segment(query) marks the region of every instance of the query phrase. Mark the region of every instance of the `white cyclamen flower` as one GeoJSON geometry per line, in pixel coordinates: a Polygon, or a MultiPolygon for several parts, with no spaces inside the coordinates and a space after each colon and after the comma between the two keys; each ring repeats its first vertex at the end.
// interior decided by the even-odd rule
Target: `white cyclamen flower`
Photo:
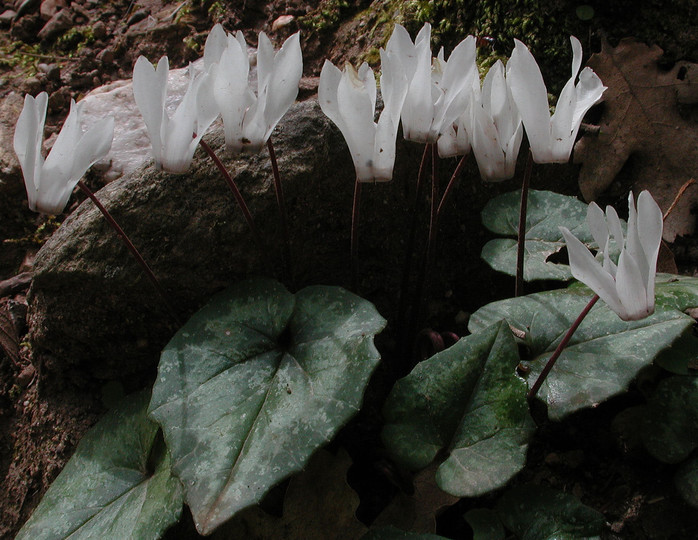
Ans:
{"type": "Polygon", "coordinates": [[[259,34],[257,56],[257,94],[254,93],[248,82],[250,66],[246,42],[240,30],[234,35],[227,35],[221,25],[216,24],[205,41],[204,60],[206,68],[210,68],[213,85],[213,96],[223,119],[226,143],[227,148],[235,153],[243,150],[256,152],[263,148],[277,124],[296,99],[303,67],[299,33],[294,34],[286,40],[279,51],[275,53],[270,40],[263,32],[259,34]]]}
{"type": "Polygon", "coordinates": [[[149,136],[156,166],[170,173],[183,173],[187,171],[192,161],[197,145],[210,125],[214,121],[218,114],[213,101],[209,76],[206,72],[195,77],[192,66],[189,70],[189,84],[186,92],[170,119],[166,109],[167,85],[169,69],[168,58],[163,55],[156,68],[144,57],[140,56],[135,64],[133,76],[133,92],[135,100],[144,120],[149,136]]]}
{"type": "Polygon", "coordinates": [[[362,182],[379,181],[389,181],[392,177],[395,155],[396,140],[401,110],[407,90],[407,80],[400,62],[390,54],[381,49],[381,91],[384,103],[378,122],[374,122],[376,99],[376,82],[373,72],[366,62],[357,71],[350,65],[346,65],[343,73],[326,59],[321,74],[318,92],[320,105],[323,111],[337,126],[344,136],[352,156],[356,171],[357,179],[362,182]]]}
{"type": "Polygon", "coordinates": [[[533,56],[524,44],[515,39],[515,48],[507,65],[507,79],[515,102],[520,112],[529,141],[534,161],[538,163],[568,162],[582,120],[589,108],[599,101],[606,88],[596,74],[588,67],[584,68],[579,75],[579,82],[574,85],[581,66],[582,56],[582,45],[576,37],[570,36],[573,52],[572,75],[564,87],[559,97],[554,114],[550,117],[546,86],[539,68],[533,56]]]}
{"type": "Polygon", "coordinates": [[[619,218],[615,210],[608,205],[605,214],[594,202],[589,205],[587,216],[587,224],[600,249],[603,265],[598,261],[581,242],[564,227],[560,227],[566,242],[573,276],[588,286],[622,319],[627,321],[645,318],[654,312],[655,296],[655,279],[657,260],[662,237],[663,225],[662,212],[648,191],[644,191],[638,196],[637,209],[631,192],[628,199],[629,213],[626,239],[624,238],[619,218]],[[609,257],[609,245],[612,237],[621,251],[617,267],[609,257]]]}
{"type": "Polygon", "coordinates": [[[110,117],[103,119],[83,134],[81,127],[81,119],[83,104],[71,100],[70,112],[46,159],[42,158],[42,142],[48,99],[46,92],[42,92],[36,98],[26,95],[23,109],[17,122],[14,135],[14,149],[21,165],[27,193],[29,208],[33,211],[59,215],[64,209],[74,188],[89,167],[108,153],[112,144],[114,125],[114,119],[110,117]]]}
{"type": "Polygon", "coordinates": [[[505,76],[505,71],[501,62],[497,61],[489,70],[484,80],[480,98],[471,109],[471,145],[483,180],[494,182],[514,177],[517,158],[523,135],[523,128],[520,115],[511,95],[505,76]]]}
{"type": "Polygon", "coordinates": [[[473,78],[477,77],[475,37],[469,36],[457,45],[446,62],[443,58],[443,52],[434,60],[433,67],[430,43],[431,28],[428,23],[423,26],[413,44],[407,31],[400,25],[396,25],[386,48],[388,52],[395,55],[401,60],[408,82],[408,91],[403,107],[401,117],[404,135],[407,140],[425,143],[435,143],[443,132],[450,130],[467,104],[469,91],[473,88],[473,78]]]}

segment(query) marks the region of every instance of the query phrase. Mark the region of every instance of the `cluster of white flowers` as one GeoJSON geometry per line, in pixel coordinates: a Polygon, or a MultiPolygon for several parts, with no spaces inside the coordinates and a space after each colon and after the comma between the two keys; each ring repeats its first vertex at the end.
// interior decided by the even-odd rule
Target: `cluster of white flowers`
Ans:
{"type": "MultiPolygon", "coordinates": [[[[436,144],[442,157],[474,153],[483,180],[496,181],[512,178],[525,128],[535,163],[568,162],[583,116],[601,97],[606,87],[589,67],[580,71],[583,51],[579,40],[571,36],[573,54],[572,73],[557,101],[555,113],[550,117],[547,92],[539,67],[529,50],[518,39],[506,67],[498,60],[480,83],[476,61],[476,38],[469,36],[456,46],[446,61],[443,49],[433,58],[430,45],[431,27],[426,23],[413,42],[405,28],[397,24],[385,50],[380,49],[381,67],[380,84],[384,106],[378,121],[374,121],[377,96],[375,74],[365,62],[358,71],[348,64],[342,72],[327,60],[322,69],[318,91],[321,110],[341,129],[350,150],[359,182],[386,181],[392,179],[398,127],[401,121],[406,140],[436,144]]],[[[296,98],[303,69],[299,33],[290,36],[276,54],[264,32],[258,39],[256,92],[249,82],[250,64],[247,45],[241,31],[229,35],[217,24],[207,38],[204,51],[204,71],[196,75],[190,67],[189,87],[171,118],[165,108],[169,67],[167,56],[160,59],[156,68],[144,57],[138,57],[133,74],[133,93],[148,130],[156,166],[173,173],[185,172],[204,133],[218,116],[222,117],[227,148],[232,152],[259,151],[296,98]]],[[[662,229],[661,213],[648,192],[641,193],[637,213],[631,193],[627,248],[614,210],[607,210],[606,216],[593,204],[589,211],[589,225],[604,255],[602,268],[582,244],[565,229],[573,275],[591,286],[624,320],[645,316],[653,311],[655,266],[662,229]],[[617,268],[607,256],[609,232],[623,249],[617,268]]],[[[28,95],[15,130],[14,145],[24,174],[30,209],[51,214],[62,213],[72,191],[86,170],[109,151],[113,134],[113,118],[105,119],[83,134],[80,127],[81,104],[72,103],[68,117],[46,161],[41,154],[47,95],[41,92],[35,99],[28,95]]]]}

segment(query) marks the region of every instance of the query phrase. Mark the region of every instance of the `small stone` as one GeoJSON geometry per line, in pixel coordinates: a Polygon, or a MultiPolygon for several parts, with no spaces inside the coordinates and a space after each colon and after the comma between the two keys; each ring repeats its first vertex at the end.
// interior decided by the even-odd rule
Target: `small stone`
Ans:
{"type": "Polygon", "coordinates": [[[21,17],[26,14],[31,13],[37,10],[40,6],[40,0],[18,0],[15,5],[15,8],[17,12],[17,18],[21,17]]]}
{"type": "Polygon", "coordinates": [[[41,81],[36,77],[30,77],[25,79],[21,86],[22,92],[26,94],[36,95],[42,90],[43,86],[41,81]]]}
{"type": "Polygon", "coordinates": [[[5,26],[9,26],[18,14],[14,11],[9,9],[0,13],[0,25],[5,26]]]}
{"type": "Polygon", "coordinates": [[[145,19],[149,14],[149,10],[142,9],[133,13],[127,22],[127,26],[131,26],[145,19]]]}
{"type": "Polygon", "coordinates": [[[106,48],[99,52],[96,58],[103,65],[108,65],[113,64],[115,56],[113,50],[110,48],[106,48]]]}
{"type": "Polygon", "coordinates": [[[105,23],[101,21],[96,21],[92,27],[93,35],[96,40],[101,40],[107,37],[107,29],[105,23]]]}
{"type": "Polygon", "coordinates": [[[67,7],[67,3],[63,0],[42,0],[40,7],[40,14],[43,20],[50,20],[57,13],[63,8],[67,7]]]}
{"type": "Polygon", "coordinates": [[[71,94],[69,87],[62,87],[50,95],[48,105],[49,109],[52,113],[65,111],[67,109],[70,102],[71,94]]]}
{"type": "Polygon", "coordinates": [[[292,23],[296,18],[292,15],[282,15],[272,22],[271,32],[275,32],[280,29],[287,26],[292,23]]]}
{"type": "Polygon", "coordinates": [[[23,388],[27,388],[34,378],[36,373],[36,371],[33,365],[30,364],[24,368],[17,377],[16,381],[19,387],[23,388]]]}
{"type": "Polygon", "coordinates": [[[72,27],[73,23],[69,10],[65,9],[62,9],[51,18],[38,33],[38,37],[42,40],[53,40],[66,30],[72,27]]]}

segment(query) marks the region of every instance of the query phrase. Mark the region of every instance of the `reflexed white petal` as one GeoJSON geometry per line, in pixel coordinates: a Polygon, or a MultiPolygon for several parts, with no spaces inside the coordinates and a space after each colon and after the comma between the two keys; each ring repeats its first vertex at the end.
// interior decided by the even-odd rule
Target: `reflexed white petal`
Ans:
{"type": "Polygon", "coordinates": [[[351,152],[359,180],[364,181],[372,178],[376,126],[373,120],[374,113],[369,95],[356,71],[351,65],[347,65],[340,80],[337,92],[337,98],[340,113],[346,124],[347,132],[343,133],[351,152]]]}
{"type": "Polygon", "coordinates": [[[199,77],[196,102],[197,108],[196,131],[199,141],[219,114],[219,110],[215,100],[213,89],[213,79],[209,73],[202,73],[199,77]]]}
{"type": "Polygon", "coordinates": [[[417,37],[415,39],[415,46],[417,46],[421,43],[426,43],[427,48],[430,48],[431,31],[431,27],[430,23],[425,23],[418,33],[417,37]]]}
{"type": "Polygon", "coordinates": [[[346,132],[346,124],[339,111],[339,105],[337,99],[337,92],[340,81],[342,77],[342,72],[333,64],[329,60],[325,60],[321,71],[318,89],[318,99],[321,109],[326,116],[339,128],[342,133],[346,132]]]}
{"type": "Polygon", "coordinates": [[[223,51],[227,45],[227,35],[221,24],[215,24],[206,39],[204,49],[204,63],[206,70],[215,63],[219,62],[221,56],[223,51]]]}
{"type": "Polygon", "coordinates": [[[368,64],[369,63],[364,62],[360,67],[358,71],[358,77],[362,82],[364,87],[368,93],[371,100],[372,107],[375,111],[376,101],[377,91],[375,77],[373,71],[368,64]]]}
{"type": "MultiPolygon", "coordinates": [[[[518,126],[511,138],[505,145],[503,149],[505,153],[506,163],[506,178],[512,178],[515,174],[517,160],[523,136],[523,126],[519,120],[518,126]]],[[[502,138],[500,134],[500,143],[502,138]]]]}
{"type": "Polygon", "coordinates": [[[575,104],[575,108],[572,119],[573,138],[575,138],[584,116],[589,109],[595,104],[601,100],[602,95],[606,89],[601,80],[590,68],[586,67],[581,72],[575,89],[576,95],[575,104]]]}
{"type": "Polygon", "coordinates": [[[534,161],[538,163],[544,163],[549,161],[551,157],[550,117],[546,89],[541,72],[533,56],[523,43],[515,39],[515,48],[507,65],[506,77],[514,100],[521,116],[529,141],[534,161]]]}
{"type": "Polygon", "coordinates": [[[41,172],[43,164],[43,159],[41,151],[48,98],[47,92],[42,92],[35,98],[29,95],[25,96],[24,106],[17,121],[13,141],[13,145],[22,169],[30,210],[36,211],[36,202],[41,181],[41,172]]]}
{"type": "Polygon", "coordinates": [[[574,114],[576,102],[576,94],[574,84],[574,80],[570,79],[563,89],[558,99],[555,111],[550,120],[551,148],[550,162],[568,162],[574,142],[574,136],[577,128],[572,128],[572,121],[574,114]]]}
{"type": "Polygon", "coordinates": [[[297,97],[303,68],[302,55],[300,44],[300,36],[298,32],[288,38],[274,57],[273,71],[269,80],[264,111],[264,119],[265,127],[263,142],[266,142],[274,128],[286,113],[297,97]]]}
{"type": "Polygon", "coordinates": [[[405,139],[417,142],[436,142],[436,137],[432,135],[431,130],[434,114],[434,106],[432,100],[431,57],[431,51],[426,47],[422,46],[418,51],[418,61],[413,79],[409,83],[409,87],[402,112],[402,120],[405,139]]]}
{"type": "Polygon", "coordinates": [[[567,246],[571,270],[574,277],[588,286],[616,313],[621,317],[626,314],[624,308],[619,298],[615,281],[611,275],[607,273],[584,245],[565,227],[560,227],[567,246]]]}
{"type": "Polygon", "coordinates": [[[402,63],[395,55],[381,49],[380,51],[381,65],[381,92],[384,104],[384,108],[381,114],[381,118],[385,115],[390,117],[390,123],[396,130],[399,123],[400,116],[408,89],[408,81],[402,63]]]}
{"type": "Polygon", "coordinates": [[[606,217],[602,209],[594,202],[588,205],[586,221],[589,229],[600,250],[605,250],[609,238],[609,234],[608,227],[606,223],[606,217]]]}
{"type": "Polygon", "coordinates": [[[396,150],[397,124],[395,124],[391,116],[382,114],[376,127],[372,178],[366,180],[372,180],[377,182],[388,181],[392,179],[396,150]]]}
{"type": "Polygon", "coordinates": [[[79,179],[83,176],[89,167],[102,158],[110,151],[112,144],[114,132],[114,117],[108,117],[101,120],[89,128],[80,138],[74,151],[74,158],[71,176],[72,185],[70,187],[71,192],[79,179]]]}
{"type": "Polygon", "coordinates": [[[260,32],[258,37],[257,60],[258,98],[263,92],[264,86],[268,85],[268,81],[272,74],[274,69],[274,50],[271,42],[264,32],[260,32]]]}
{"type": "MultiPolygon", "coordinates": [[[[56,183],[62,183],[69,180],[71,173],[79,139],[82,134],[80,126],[82,103],[76,105],[75,101],[71,99],[70,111],[65,121],[43,166],[43,174],[52,178],[50,181],[54,189],[56,183]]],[[[40,189],[41,192],[46,193],[51,189],[46,182],[42,182],[40,189]]]]}
{"type": "Polygon", "coordinates": [[[571,76],[571,80],[574,82],[581,66],[582,58],[582,46],[580,41],[574,36],[570,36],[570,40],[572,48],[573,54],[572,69],[571,76]]]}
{"type": "Polygon", "coordinates": [[[156,164],[160,164],[162,157],[162,147],[161,130],[165,113],[164,108],[167,89],[167,78],[169,70],[167,57],[163,56],[158,63],[157,69],[153,68],[152,64],[144,57],[140,55],[134,67],[133,80],[133,90],[134,98],[142,116],[148,132],[151,143],[153,154],[156,164]]]}
{"type": "Polygon", "coordinates": [[[242,149],[243,123],[246,112],[256,100],[248,86],[249,63],[246,50],[241,49],[239,41],[235,39],[228,39],[228,46],[221,56],[221,61],[212,67],[210,74],[213,79],[212,90],[223,120],[227,150],[238,152],[242,149]]]}
{"type": "Polygon", "coordinates": [[[616,277],[616,287],[620,301],[623,307],[623,312],[615,311],[624,320],[636,320],[641,319],[651,314],[647,304],[647,291],[639,268],[632,256],[624,249],[620,255],[616,277]]]}
{"type": "Polygon", "coordinates": [[[613,237],[619,250],[623,248],[625,242],[620,220],[615,209],[610,205],[606,207],[606,219],[608,226],[609,232],[613,237]]]}
{"type": "Polygon", "coordinates": [[[638,220],[638,235],[646,258],[648,269],[648,274],[646,283],[648,303],[653,310],[654,304],[655,276],[656,272],[657,260],[661,243],[663,228],[663,219],[661,210],[648,191],[644,191],[639,195],[637,204],[638,220]]]}
{"type": "Polygon", "coordinates": [[[442,132],[437,141],[438,154],[440,158],[447,158],[459,155],[457,143],[457,137],[455,125],[452,124],[449,128],[442,132]]]}
{"type": "Polygon", "coordinates": [[[497,131],[492,119],[485,111],[481,105],[476,105],[474,110],[472,132],[472,146],[473,154],[476,158],[480,174],[483,180],[492,182],[503,180],[506,174],[506,160],[499,140],[497,131]]]}
{"type": "Polygon", "coordinates": [[[407,31],[402,25],[395,24],[392,34],[386,46],[386,51],[398,58],[402,64],[408,81],[412,81],[417,65],[417,51],[407,31]]]}

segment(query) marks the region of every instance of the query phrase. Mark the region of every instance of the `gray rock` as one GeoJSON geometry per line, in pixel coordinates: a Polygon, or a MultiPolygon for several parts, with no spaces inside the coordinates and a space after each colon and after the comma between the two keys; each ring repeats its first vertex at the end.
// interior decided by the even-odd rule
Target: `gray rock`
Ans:
{"type": "MultiPolygon", "coordinates": [[[[266,247],[256,242],[224,182],[206,155],[199,149],[189,173],[177,176],[159,172],[149,164],[107,185],[97,194],[154,269],[177,312],[175,318],[90,200],[82,203],[36,255],[34,280],[30,293],[30,336],[44,378],[54,372],[75,369],[100,379],[152,376],[161,350],[180,325],[216,292],[241,279],[258,274],[281,278],[293,291],[312,284],[350,285],[349,239],[354,168],[342,136],[320,110],[316,99],[294,104],[273,135],[286,197],[292,241],[294,282],[285,279],[281,256],[281,233],[268,153],[223,160],[245,195],[266,247]]],[[[474,164],[468,165],[443,214],[435,259],[429,274],[427,316],[430,324],[443,325],[462,309],[473,309],[496,297],[512,296],[513,280],[487,269],[480,259],[480,250],[490,235],[481,227],[480,212],[487,200],[504,191],[516,189],[519,179],[499,184],[481,184],[474,164]]],[[[423,147],[400,140],[393,182],[363,185],[359,241],[361,263],[359,293],[374,303],[390,324],[381,339],[393,340],[409,219],[414,213],[409,205],[423,147]]],[[[417,248],[412,276],[418,274],[427,229],[429,196],[426,188],[419,199],[417,248]]],[[[217,123],[204,138],[222,156],[222,127],[217,123]]],[[[558,192],[566,170],[568,187],[575,184],[567,169],[550,167],[551,176],[558,192]]],[[[442,190],[456,162],[439,161],[442,190]]],[[[536,189],[551,187],[534,177],[536,189]]]]}

